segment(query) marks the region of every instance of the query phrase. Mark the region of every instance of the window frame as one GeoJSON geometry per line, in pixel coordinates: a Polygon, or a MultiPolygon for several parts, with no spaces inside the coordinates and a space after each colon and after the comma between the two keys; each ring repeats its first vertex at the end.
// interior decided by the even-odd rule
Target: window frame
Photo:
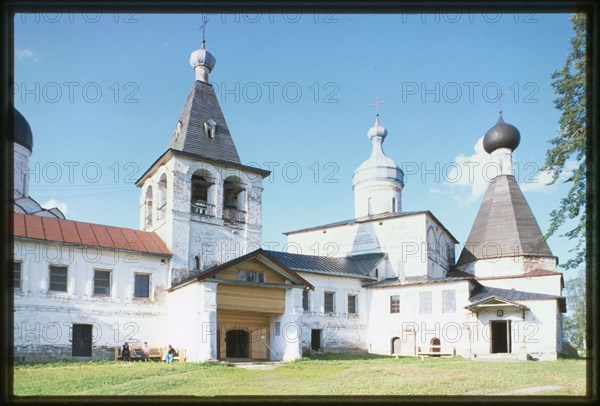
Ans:
{"type": "Polygon", "coordinates": [[[357,315],[358,313],[358,295],[355,293],[349,293],[347,296],[347,313],[350,315],[357,315]],[[353,306],[354,308],[352,313],[350,310],[350,302],[351,304],[350,298],[353,298],[353,306]]]}
{"type": "Polygon", "coordinates": [[[323,296],[324,300],[323,305],[324,313],[327,314],[331,314],[335,313],[336,308],[335,303],[335,292],[333,291],[324,291],[324,295],[323,296]],[[327,295],[330,294],[331,296],[331,310],[327,310],[327,295]]]}
{"type": "Polygon", "coordinates": [[[112,271],[109,269],[94,268],[94,275],[93,280],[92,295],[98,297],[110,297],[112,293],[112,271]],[[96,285],[96,280],[97,274],[98,272],[107,273],[108,275],[108,293],[97,293],[96,290],[97,286],[96,285]]]}
{"type": "Polygon", "coordinates": [[[390,314],[399,314],[400,312],[400,295],[390,295],[390,314]]]}
{"type": "MultiPolygon", "coordinates": [[[[69,289],[69,267],[65,265],[58,264],[52,265],[53,264],[49,265],[49,270],[48,277],[49,275],[48,284],[48,292],[57,293],[68,293],[69,289]],[[59,290],[51,288],[53,283],[52,278],[53,272],[53,268],[64,269],[65,271],[65,283],[64,281],[65,289],[63,290],[59,290]]],[[[58,282],[54,281],[55,285],[58,282]]]]}
{"type": "Polygon", "coordinates": [[[456,290],[454,289],[449,289],[445,290],[442,290],[442,313],[447,314],[457,313],[456,312],[456,290]],[[452,293],[452,310],[450,310],[450,311],[446,309],[446,297],[445,295],[449,293],[452,293]]]}
{"type": "Polygon", "coordinates": [[[433,296],[432,291],[421,291],[423,292],[419,292],[419,314],[432,314],[433,310],[433,296]],[[428,309],[424,308],[423,304],[426,303],[424,300],[427,296],[429,298],[429,302],[428,309]],[[427,310],[429,311],[424,311],[427,310]]]}
{"type": "Polygon", "coordinates": [[[151,284],[152,282],[150,273],[139,272],[135,272],[134,275],[133,294],[133,298],[136,299],[151,299],[151,284]],[[138,276],[143,277],[147,277],[148,279],[148,295],[146,296],[137,296],[136,293],[136,281],[138,276]]]}
{"type": "Polygon", "coordinates": [[[22,290],[23,278],[23,262],[21,261],[12,261],[13,263],[13,288],[17,290],[22,290]],[[15,272],[15,266],[18,265],[19,269],[18,268],[19,275],[18,284],[15,284],[14,274],[15,272]]]}
{"type": "Polygon", "coordinates": [[[238,270],[237,273],[237,280],[245,282],[260,283],[265,283],[266,281],[266,277],[265,272],[260,271],[242,270],[238,270]],[[244,277],[241,276],[244,275],[244,277]]]}
{"type": "Polygon", "coordinates": [[[302,296],[302,305],[303,311],[308,312],[309,312],[311,307],[310,304],[310,293],[308,289],[303,289],[302,296]],[[306,308],[305,306],[306,303],[306,308]]]}

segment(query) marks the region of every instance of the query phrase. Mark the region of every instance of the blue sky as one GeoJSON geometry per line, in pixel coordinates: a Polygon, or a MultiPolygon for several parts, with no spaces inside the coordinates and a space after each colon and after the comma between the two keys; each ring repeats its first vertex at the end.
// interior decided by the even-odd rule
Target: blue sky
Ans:
{"type": "MultiPolygon", "coordinates": [[[[543,164],[549,140],[557,135],[559,112],[554,108],[550,74],[564,64],[572,31],[567,15],[473,13],[416,15],[210,14],[205,41],[218,62],[210,76],[243,163],[274,170],[272,176],[264,181],[263,212],[263,241],[285,245],[284,232],[353,217],[352,173],[371,154],[366,132],[373,125],[375,112],[370,106],[378,95],[384,102],[380,109],[381,122],[389,131],[383,150],[408,172],[402,200],[404,211],[430,209],[462,243],[466,240],[487,183],[476,169],[471,183],[464,162],[486,163],[487,156],[475,144],[496,121],[498,114],[498,89],[506,93],[501,100],[505,120],[519,128],[522,138],[515,155],[516,175],[543,231],[549,226],[549,214],[569,188],[565,185],[544,186],[546,177],[537,170],[543,164]]],[[[39,201],[66,207],[68,219],[139,228],[139,189],[132,184],[164,152],[195,78],[188,57],[200,44],[202,15],[96,14],[47,14],[16,15],[15,22],[15,105],[29,119],[34,135],[30,194],[39,201]]],[[[573,242],[554,236],[548,243],[561,262],[569,258],[573,242]]]]}

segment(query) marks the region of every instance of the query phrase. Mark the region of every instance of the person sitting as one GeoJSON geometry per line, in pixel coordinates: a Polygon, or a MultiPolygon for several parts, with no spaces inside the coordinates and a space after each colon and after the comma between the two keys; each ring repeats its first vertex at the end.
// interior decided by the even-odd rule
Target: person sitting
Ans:
{"type": "Polygon", "coordinates": [[[169,344],[167,349],[166,350],[165,359],[165,363],[172,363],[174,356],[178,355],[177,354],[176,350],[173,348],[171,344],[169,344]]]}
{"type": "Polygon", "coordinates": [[[121,353],[123,361],[131,361],[131,350],[127,341],[123,345],[121,353]]]}
{"type": "Polygon", "coordinates": [[[149,356],[150,348],[148,344],[148,342],[144,342],[144,343],[141,349],[142,350],[141,359],[144,362],[148,362],[149,360],[149,356]]]}

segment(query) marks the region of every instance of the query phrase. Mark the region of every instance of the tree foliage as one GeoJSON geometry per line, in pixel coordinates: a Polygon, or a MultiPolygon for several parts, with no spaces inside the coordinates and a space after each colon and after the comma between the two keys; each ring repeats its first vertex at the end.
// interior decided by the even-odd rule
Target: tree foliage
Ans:
{"type": "Polygon", "coordinates": [[[566,196],[561,199],[559,208],[550,212],[551,224],[544,238],[552,237],[567,220],[578,220],[577,226],[561,235],[577,241],[577,246],[570,251],[575,253],[575,257],[560,265],[567,269],[575,269],[585,261],[585,228],[586,216],[585,212],[586,196],[585,157],[586,133],[586,16],[582,14],[574,14],[570,18],[575,34],[570,40],[571,48],[564,66],[551,75],[553,88],[558,97],[554,101],[555,107],[561,111],[559,135],[550,140],[551,147],[546,154],[546,159],[542,170],[547,170],[554,176],[551,184],[555,183],[564,171],[565,183],[571,183],[571,187],[566,196]],[[575,161],[575,169],[571,172],[565,168],[566,164],[575,161]]]}
{"type": "Polygon", "coordinates": [[[563,326],[564,332],[563,336],[567,340],[581,348],[585,348],[586,316],[586,292],[585,275],[584,271],[580,269],[576,277],[567,281],[565,288],[567,301],[571,315],[565,316],[563,326]]]}

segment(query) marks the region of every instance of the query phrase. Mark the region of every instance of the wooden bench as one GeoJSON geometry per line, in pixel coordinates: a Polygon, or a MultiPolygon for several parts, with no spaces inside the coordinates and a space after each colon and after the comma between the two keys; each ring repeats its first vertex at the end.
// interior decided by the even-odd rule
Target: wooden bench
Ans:
{"type": "Polygon", "coordinates": [[[424,350],[419,346],[416,355],[420,357],[422,361],[425,356],[452,356],[452,357],[456,355],[455,347],[445,347],[445,348],[440,345],[432,345],[428,346],[428,350],[424,350]]]}
{"type": "MultiPolygon", "coordinates": [[[[164,348],[158,347],[150,347],[149,352],[148,359],[155,359],[159,361],[162,361],[164,357],[164,348]]],[[[130,356],[131,360],[142,360],[142,346],[138,346],[130,345],[130,356]]],[[[179,349],[175,348],[177,355],[172,359],[175,361],[186,362],[186,349],[179,349]]],[[[115,346],[115,360],[119,360],[122,359],[122,346],[115,346]]]]}

